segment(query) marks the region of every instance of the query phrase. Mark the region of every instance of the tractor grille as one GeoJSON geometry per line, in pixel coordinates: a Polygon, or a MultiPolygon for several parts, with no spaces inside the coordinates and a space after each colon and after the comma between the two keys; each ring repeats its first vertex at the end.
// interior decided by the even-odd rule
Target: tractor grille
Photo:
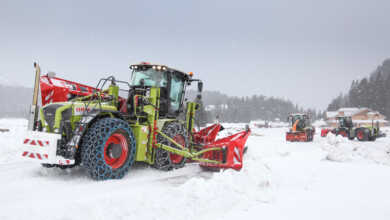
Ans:
{"type": "Polygon", "coordinates": [[[53,131],[53,127],[55,122],[55,114],[57,109],[63,105],[57,104],[51,104],[53,105],[46,106],[43,110],[44,115],[46,123],[47,123],[51,131],[52,129],[53,131]]]}

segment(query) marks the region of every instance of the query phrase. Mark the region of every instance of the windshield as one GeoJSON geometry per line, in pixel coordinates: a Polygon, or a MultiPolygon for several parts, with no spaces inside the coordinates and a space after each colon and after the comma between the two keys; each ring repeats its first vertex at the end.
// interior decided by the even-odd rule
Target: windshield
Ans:
{"type": "Polygon", "coordinates": [[[145,86],[158,87],[166,87],[167,85],[167,75],[165,72],[157,71],[151,68],[144,70],[134,70],[132,75],[131,84],[134,86],[140,86],[143,79],[143,85],[145,86]]]}
{"type": "Polygon", "coordinates": [[[340,127],[346,127],[345,124],[345,119],[340,119],[339,122],[340,127]]]}
{"type": "Polygon", "coordinates": [[[300,115],[296,115],[292,116],[292,124],[294,124],[297,120],[301,120],[304,118],[300,115]]]}
{"type": "Polygon", "coordinates": [[[293,125],[297,120],[304,121],[307,126],[309,126],[311,123],[309,119],[306,115],[295,115],[291,116],[291,121],[293,125]]]}
{"type": "Polygon", "coordinates": [[[353,118],[347,117],[345,118],[339,118],[339,126],[342,127],[351,127],[353,126],[352,119],[353,118]]]}

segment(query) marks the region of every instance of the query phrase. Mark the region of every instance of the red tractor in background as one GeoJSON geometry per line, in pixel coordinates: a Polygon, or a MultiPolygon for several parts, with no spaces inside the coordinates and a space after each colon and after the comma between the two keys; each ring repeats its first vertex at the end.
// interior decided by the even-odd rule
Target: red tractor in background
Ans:
{"type": "Polygon", "coordinates": [[[315,135],[315,129],[311,124],[310,118],[307,114],[297,113],[295,114],[291,114],[288,116],[288,120],[291,126],[289,130],[286,134],[286,141],[295,142],[308,142],[313,141],[314,133],[315,135]]]}

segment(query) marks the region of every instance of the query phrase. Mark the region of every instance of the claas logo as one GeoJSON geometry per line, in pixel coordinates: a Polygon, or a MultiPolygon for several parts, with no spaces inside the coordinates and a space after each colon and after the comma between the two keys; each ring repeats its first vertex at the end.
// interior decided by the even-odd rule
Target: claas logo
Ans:
{"type": "Polygon", "coordinates": [[[91,111],[91,108],[79,107],[74,109],[76,110],[74,111],[79,112],[83,112],[87,111],[87,112],[91,111]]]}

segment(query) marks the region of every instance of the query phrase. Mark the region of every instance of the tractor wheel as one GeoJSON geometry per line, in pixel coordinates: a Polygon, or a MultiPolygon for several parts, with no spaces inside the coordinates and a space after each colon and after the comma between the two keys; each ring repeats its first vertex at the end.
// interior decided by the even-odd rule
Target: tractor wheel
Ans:
{"type": "Polygon", "coordinates": [[[369,141],[375,141],[376,140],[376,136],[374,134],[373,136],[369,136],[369,141]]]}
{"type": "Polygon", "coordinates": [[[339,130],[336,135],[341,135],[343,137],[347,137],[348,135],[346,131],[344,130],[339,130]]]}
{"type": "MultiPolygon", "coordinates": [[[[185,157],[175,154],[159,148],[156,148],[156,157],[154,167],[160,170],[170,170],[174,169],[181,168],[185,165],[186,159],[185,157]]],[[[178,143],[186,148],[188,147],[188,140],[187,133],[185,127],[180,123],[176,121],[172,122],[169,122],[164,125],[162,132],[174,140],[178,143]]],[[[175,148],[179,148],[160,135],[158,135],[157,140],[158,143],[170,146],[175,148]]]]}
{"type": "Polygon", "coordinates": [[[127,172],[134,162],[136,150],[135,140],[131,129],[127,122],[114,118],[103,118],[94,123],[88,130],[82,139],[81,150],[81,161],[82,165],[93,179],[97,180],[118,179],[122,178],[127,172]]]}
{"type": "Polygon", "coordinates": [[[311,130],[307,130],[306,133],[306,139],[307,137],[306,142],[310,142],[313,141],[313,131],[311,130]]]}
{"type": "Polygon", "coordinates": [[[358,129],[356,132],[357,139],[360,141],[368,141],[369,137],[369,133],[368,129],[367,129],[361,128],[363,129],[358,129]]]}

